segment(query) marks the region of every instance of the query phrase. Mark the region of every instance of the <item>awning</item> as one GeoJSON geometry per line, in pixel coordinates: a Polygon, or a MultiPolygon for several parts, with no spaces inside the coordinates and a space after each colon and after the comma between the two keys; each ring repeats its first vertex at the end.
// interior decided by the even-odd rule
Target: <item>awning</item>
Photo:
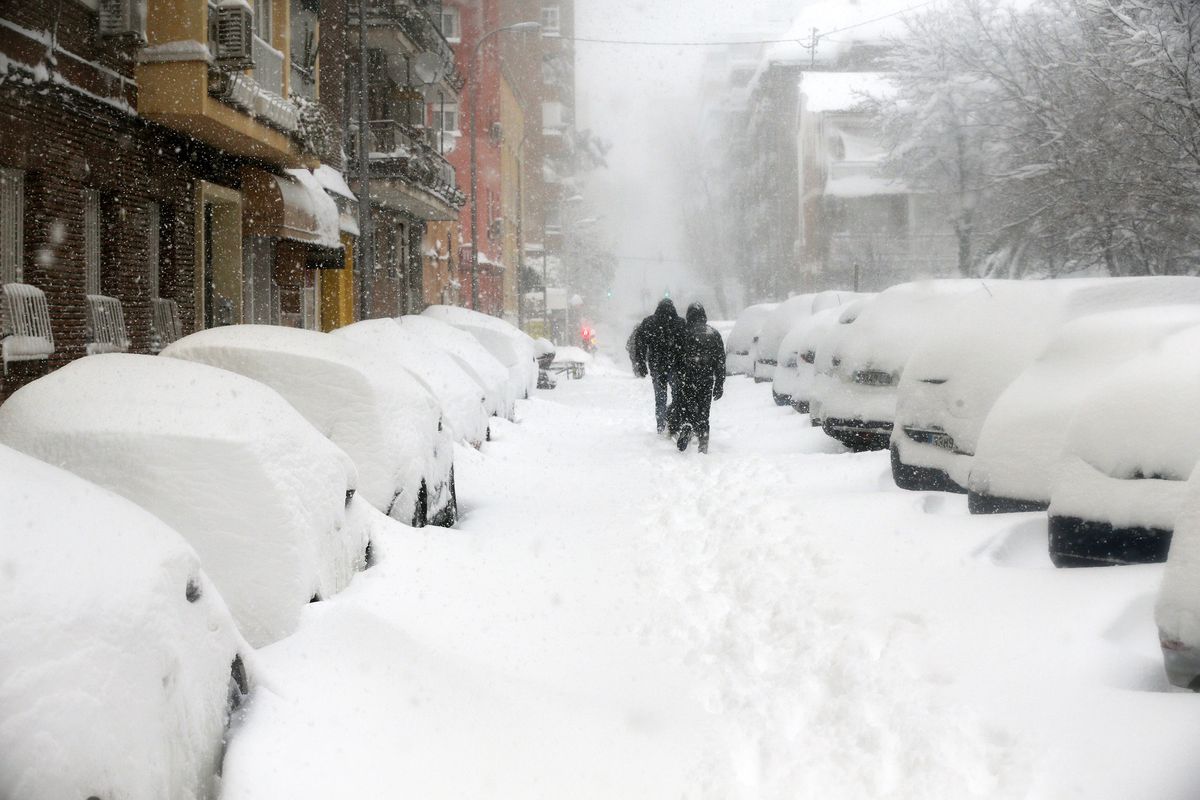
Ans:
{"type": "Polygon", "coordinates": [[[345,180],[343,174],[329,165],[321,165],[312,172],[325,191],[353,202],[357,202],[357,197],[353,194],[345,180]]]}
{"type": "Polygon", "coordinates": [[[339,234],[339,212],[336,204],[312,174],[306,170],[288,170],[288,175],[276,175],[255,169],[245,169],[243,173],[242,187],[244,196],[244,227],[247,234],[287,239],[330,249],[342,249],[339,234]]]}

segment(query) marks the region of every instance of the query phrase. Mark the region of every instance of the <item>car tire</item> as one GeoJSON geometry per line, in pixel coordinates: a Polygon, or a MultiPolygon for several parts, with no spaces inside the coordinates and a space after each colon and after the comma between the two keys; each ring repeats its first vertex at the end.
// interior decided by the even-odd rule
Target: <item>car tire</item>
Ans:
{"type": "Polygon", "coordinates": [[[424,527],[428,521],[428,491],[426,483],[422,479],[413,512],[412,527],[417,528],[424,527]]]}

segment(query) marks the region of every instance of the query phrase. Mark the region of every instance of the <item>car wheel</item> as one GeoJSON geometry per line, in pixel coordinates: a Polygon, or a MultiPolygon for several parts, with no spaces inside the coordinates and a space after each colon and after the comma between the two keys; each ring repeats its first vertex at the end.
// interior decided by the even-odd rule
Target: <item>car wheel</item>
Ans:
{"type": "Polygon", "coordinates": [[[424,527],[428,521],[428,490],[425,481],[422,480],[414,509],[412,523],[412,527],[424,527]]]}

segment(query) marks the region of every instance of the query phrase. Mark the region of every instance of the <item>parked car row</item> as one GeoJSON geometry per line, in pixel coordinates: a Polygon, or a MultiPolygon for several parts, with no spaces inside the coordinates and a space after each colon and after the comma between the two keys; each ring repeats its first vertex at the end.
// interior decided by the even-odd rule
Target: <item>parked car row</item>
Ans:
{"type": "MultiPolygon", "coordinates": [[[[1200,277],[1037,280],[937,280],[904,284],[796,318],[780,340],[772,390],[777,403],[783,399],[852,450],[890,450],[893,480],[904,490],[965,492],[972,514],[1047,511],[1049,558],[1059,567],[1168,562],[1157,612],[1167,673],[1174,684],[1200,690],[1200,414],[1200,372],[1195,355],[1200,349],[1200,277]]],[[[749,309],[738,321],[743,339],[763,345],[767,314],[749,309]]]]}
{"type": "Polygon", "coordinates": [[[28,677],[0,682],[0,751],[10,756],[36,746],[38,752],[11,763],[38,765],[38,775],[0,770],[0,797],[212,797],[231,715],[254,685],[253,650],[293,633],[305,605],[339,593],[371,560],[371,544],[387,518],[410,525],[454,525],[458,511],[453,463],[454,443],[481,446],[494,416],[514,417],[514,401],[529,389],[524,334],[470,311],[452,315],[436,311],[427,316],[364,321],[331,334],[272,326],[239,325],[201,331],[175,342],[158,356],[110,354],[79,359],[19,389],[0,408],[0,502],[7,523],[0,530],[0,624],[7,647],[0,648],[0,675],[28,677]],[[506,365],[490,354],[495,350],[512,358],[506,365]]]}

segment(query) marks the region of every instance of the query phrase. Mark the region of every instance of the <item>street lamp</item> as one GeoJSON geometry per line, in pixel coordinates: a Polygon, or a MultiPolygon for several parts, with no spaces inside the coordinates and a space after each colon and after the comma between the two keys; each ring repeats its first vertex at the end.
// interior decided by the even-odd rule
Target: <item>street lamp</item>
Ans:
{"type": "Polygon", "coordinates": [[[491,37],[506,31],[523,32],[541,29],[541,23],[534,21],[526,21],[499,27],[484,34],[475,45],[471,65],[471,85],[469,111],[471,208],[471,231],[472,253],[471,286],[472,309],[478,310],[479,290],[478,276],[479,254],[477,186],[477,114],[479,87],[479,61],[482,45],[491,37]]]}

